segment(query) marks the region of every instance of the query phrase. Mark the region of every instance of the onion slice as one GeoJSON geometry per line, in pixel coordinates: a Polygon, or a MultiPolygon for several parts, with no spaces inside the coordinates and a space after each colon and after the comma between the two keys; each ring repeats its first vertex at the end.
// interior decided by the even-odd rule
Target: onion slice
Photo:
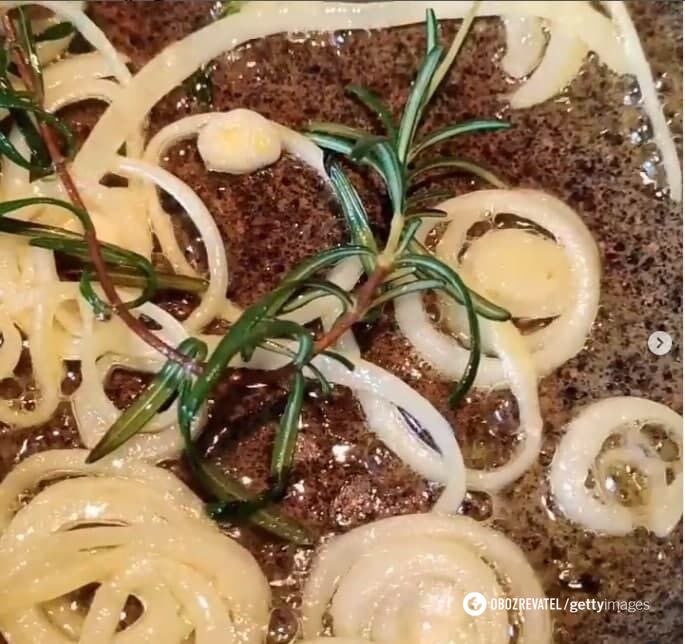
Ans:
{"type": "MultiPolygon", "coordinates": [[[[128,356],[126,345],[116,347],[99,345],[95,330],[95,320],[89,305],[79,298],[83,329],[78,347],[82,374],[82,383],[72,397],[72,408],[81,439],[87,447],[93,448],[121,415],[104,390],[104,384],[112,369],[119,367],[154,373],[161,368],[163,361],[159,356],[143,358],[134,346],[142,341],[136,339],[136,343],[129,346],[128,356]]],[[[168,409],[160,413],[138,434],[112,453],[111,459],[140,460],[158,462],[177,457],[183,448],[183,440],[177,422],[179,401],[175,401],[168,409]]],[[[174,347],[189,336],[181,323],[156,305],[145,303],[135,311],[149,318],[162,328],[155,333],[174,347]]],[[[192,429],[195,435],[200,431],[206,419],[204,411],[197,418],[192,429]]]]}
{"type": "MultiPolygon", "coordinates": [[[[582,350],[595,318],[599,303],[600,268],[598,252],[594,239],[578,215],[561,201],[552,196],[536,190],[519,189],[515,190],[490,190],[476,191],[447,201],[437,206],[448,214],[449,224],[435,252],[445,261],[459,264],[458,254],[467,240],[467,234],[473,224],[499,213],[510,213],[531,221],[552,233],[558,243],[567,253],[570,264],[572,288],[566,310],[545,327],[525,336],[525,342],[531,351],[538,377],[545,376],[582,350]]],[[[468,352],[453,338],[437,330],[428,317],[419,295],[412,294],[397,299],[395,303],[396,318],[402,331],[422,357],[428,361],[445,376],[456,381],[461,377],[468,358],[468,352]]],[[[483,355],[475,382],[480,387],[505,387],[506,379],[499,359],[483,355]]],[[[435,223],[426,222],[418,234],[420,239],[424,238],[435,223]]]]}
{"type": "MultiPolygon", "coordinates": [[[[442,476],[435,476],[434,480],[444,482],[445,486],[434,507],[434,511],[455,512],[463,499],[466,491],[466,474],[462,456],[451,426],[433,405],[400,379],[374,364],[362,359],[354,359],[349,356],[355,366],[354,371],[350,371],[336,361],[325,356],[321,356],[315,359],[315,364],[331,382],[348,387],[367,402],[365,409],[369,410],[380,399],[396,408],[402,408],[414,417],[421,426],[426,429],[440,452],[442,476]]],[[[406,436],[407,427],[402,420],[398,428],[398,417],[387,419],[395,423],[395,433],[402,427],[406,436]]],[[[391,441],[388,446],[407,456],[408,450],[397,449],[398,442],[391,441]]],[[[370,420],[377,429],[381,421],[372,411],[370,420]]],[[[421,458],[420,455],[408,464],[416,470],[420,471],[415,462],[421,458]]],[[[390,424],[385,431],[392,432],[393,428],[390,424]]],[[[418,447],[422,442],[417,440],[413,443],[418,447]]],[[[434,465],[434,473],[440,471],[434,465]]]]}
{"type": "MultiPolygon", "coordinates": [[[[317,555],[303,593],[303,633],[305,637],[315,637],[323,631],[328,613],[331,619],[331,631],[336,636],[364,641],[383,642],[417,641],[428,642],[462,641],[477,644],[495,644],[510,642],[510,627],[506,610],[487,608],[483,614],[471,619],[462,608],[468,593],[475,591],[483,594],[488,602],[509,596],[542,600],[544,593],[534,572],[517,546],[501,534],[467,517],[449,517],[432,514],[417,514],[384,519],[355,529],[328,542],[317,555]]],[[[547,610],[526,610],[520,613],[518,641],[527,644],[544,644],[551,641],[551,621],[547,610]]]]}
{"type": "Polygon", "coordinates": [[[682,444],[682,418],[663,404],[635,397],[615,397],[601,400],[586,407],[572,420],[556,450],[550,470],[550,483],[552,494],[561,511],[571,520],[591,530],[612,535],[624,535],[643,525],[660,537],[668,535],[681,518],[683,505],[682,444]],[[617,484],[611,466],[622,471],[637,470],[646,478],[648,486],[646,503],[631,507],[621,504],[613,492],[617,484]],[[677,447],[677,462],[664,460],[658,450],[642,430],[647,425],[660,427],[677,447]],[[620,446],[605,446],[606,441],[615,434],[621,438],[620,446]],[[585,484],[589,473],[594,473],[594,485],[591,489],[585,484]],[[672,470],[672,481],[668,476],[668,469],[672,470]]]}
{"type": "Polygon", "coordinates": [[[93,644],[158,641],[179,644],[190,639],[208,644],[260,644],[268,621],[270,592],[266,579],[250,552],[223,534],[205,517],[202,502],[170,472],[140,463],[85,465],[87,450],[59,450],[36,454],[14,468],[0,485],[0,520],[3,530],[0,543],[0,631],[11,641],[63,644],[76,640],[93,644]],[[88,584],[98,586],[85,615],[71,619],[54,609],[55,601],[67,602],[70,594],[88,584]],[[121,612],[129,596],[137,596],[143,607],[142,615],[122,633],[117,631],[121,612]],[[22,501],[42,483],[53,481],[23,505],[22,501]],[[65,635],[64,625],[73,627],[72,638],[65,635]],[[227,570],[235,571],[234,576],[220,573],[227,570]]]}
{"type": "Polygon", "coordinates": [[[6,0],[3,4],[3,9],[26,5],[39,5],[48,9],[73,25],[76,30],[97,50],[108,60],[112,74],[120,83],[126,83],[131,80],[131,74],[114,47],[102,31],[85,13],[81,8],[81,3],[47,0],[6,0]]]}
{"type": "Polygon", "coordinates": [[[184,326],[189,333],[200,330],[219,315],[224,303],[229,281],[227,258],[219,229],[213,217],[197,194],[182,181],[164,169],[141,161],[119,156],[113,169],[117,173],[150,181],[171,195],[185,210],[200,233],[206,251],[209,274],[209,284],[198,306],[184,322],[184,326]]]}
{"type": "MultiPolygon", "coordinates": [[[[178,142],[196,136],[206,126],[214,120],[222,116],[223,112],[210,112],[190,116],[180,119],[161,129],[149,142],[144,153],[144,161],[149,164],[159,165],[167,151],[178,142]]],[[[164,212],[155,188],[148,184],[145,190],[149,216],[156,236],[165,255],[176,273],[193,276],[197,274],[195,269],[190,265],[178,244],[169,216],[164,212]]],[[[312,166],[321,177],[327,178],[323,164],[323,151],[311,141],[302,135],[273,121],[269,121],[279,133],[283,147],[288,153],[299,158],[308,165],[312,166]]]]}
{"type": "Polygon", "coordinates": [[[527,108],[545,101],[562,91],[576,76],[580,70],[588,52],[588,47],[578,35],[567,31],[566,24],[553,20],[550,24],[550,39],[544,56],[540,64],[531,76],[516,90],[510,95],[509,100],[512,108],[517,109],[527,108]]]}
{"type": "Polygon", "coordinates": [[[534,70],[542,58],[546,43],[541,20],[534,17],[514,15],[502,16],[506,32],[506,52],[501,61],[501,65],[506,74],[515,78],[523,78],[534,70]]]}

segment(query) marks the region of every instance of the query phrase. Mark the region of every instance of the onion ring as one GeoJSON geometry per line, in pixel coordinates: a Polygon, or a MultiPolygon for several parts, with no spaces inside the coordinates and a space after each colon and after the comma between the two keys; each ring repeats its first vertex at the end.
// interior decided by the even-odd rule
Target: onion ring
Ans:
{"type": "MultiPolygon", "coordinates": [[[[333,635],[377,642],[419,641],[426,642],[463,641],[486,644],[510,642],[510,627],[506,611],[490,610],[475,619],[469,619],[461,605],[468,592],[478,590],[489,600],[507,596],[545,598],[540,584],[522,552],[504,536],[467,517],[449,517],[432,514],[417,514],[384,519],[355,529],[328,542],[317,555],[303,593],[303,633],[305,637],[315,637],[323,631],[326,612],[331,615],[333,635]],[[507,579],[508,588],[503,587],[500,579],[507,579]]],[[[519,642],[542,644],[551,641],[551,622],[547,611],[525,610],[522,615],[519,642]]]]}
{"type": "Polygon", "coordinates": [[[552,493],[561,511],[571,520],[595,531],[613,535],[624,535],[642,525],[660,537],[668,535],[681,518],[683,503],[682,480],[682,418],[666,406],[649,400],[633,397],[614,397],[598,401],[584,408],[570,423],[556,450],[550,470],[550,484],[552,493]],[[604,459],[604,464],[613,461],[623,466],[627,465],[640,471],[646,476],[650,487],[647,502],[642,506],[627,507],[597,488],[598,480],[593,488],[586,487],[586,479],[598,457],[604,459]],[[673,473],[673,481],[667,481],[667,463],[641,432],[643,426],[651,423],[660,425],[666,433],[678,446],[681,471],[673,473]],[[605,441],[614,434],[619,434],[627,445],[620,447],[610,447],[603,452],[605,441]]]}

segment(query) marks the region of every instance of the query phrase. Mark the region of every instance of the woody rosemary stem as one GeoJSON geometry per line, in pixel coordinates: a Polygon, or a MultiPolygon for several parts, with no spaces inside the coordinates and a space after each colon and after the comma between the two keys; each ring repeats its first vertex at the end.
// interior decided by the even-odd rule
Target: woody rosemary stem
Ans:
{"type": "MultiPolygon", "coordinates": [[[[129,329],[167,358],[176,361],[190,371],[197,374],[201,373],[202,367],[166,343],[145,326],[145,324],[129,311],[119,296],[114,285],[109,276],[94,228],[84,227],[84,238],[87,244],[91,261],[99,282],[114,312],[129,329]]],[[[87,210],[67,167],[66,159],[62,155],[56,133],[50,125],[39,120],[38,124],[40,132],[52,161],[57,175],[61,181],[72,204],[86,212],[87,210]]],[[[24,51],[19,43],[15,25],[8,12],[3,17],[3,24],[8,44],[15,54],[15,61],[21,78],[27,89],[42,101],[35,77],[24,51]]]]}
{"type": "Polygon", "coordinates": [[[316,341],[314,347],[315,353],[319,353],[335,345],[342,335],[363,318],[370,306],[378,289],[391,271],[391,267],[379,263],[375,269],[364,283],[355,291],[354,296],[356,303],[355,307],[339,318],[329,331],[321,335],[316,341]]]}

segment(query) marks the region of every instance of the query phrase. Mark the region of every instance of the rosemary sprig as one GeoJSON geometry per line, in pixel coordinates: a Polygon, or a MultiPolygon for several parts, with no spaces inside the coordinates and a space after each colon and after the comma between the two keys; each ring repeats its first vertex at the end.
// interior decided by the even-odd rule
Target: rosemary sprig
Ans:
{"type": "MultiPolygon", "coordinates": [[[[438,291],[465,306],[470,333],[470,357],[464,374],[450,396],[450,404],[457,405],[474,381],[480,358],[479,315],[494,320],[509,320],[509,312],[468,289],[456,271],[435,257],[414,237],[424,219],[445,214],[425,206],[443,197],[436,193],[413,193],[418,181],[431,170],[454,169],[470,172],[497,185],[502,183],[494,174],[472,162],[453,156],[419,162],[419,157],[438,144],[463,134],[506,129],[510,125],[496,120],[474,120],[443,127],[417,140],[421,120],[434,94],[466,37],[473,16],[467,17],[447,53],[439,43],[438,23],[432,10],[427,11],[427,52],[398,124],[379,96],[364,88],[353,86],[348,91],[377,115],[385,131],[381,136],[342,124],[311,123],[309,136],[324,149],[370,167],[383,179],[392,209],[389,235],[383,246],[375,239],[362,200],[338,163],[329,157],[325,165],[350,235],[349,244],[317,254],[293,268],[279,286],[248,308],[221,339],[201,372],[191,376],[168,365],[148,388],[141,404],[130,407],[102,440],[109,449],[123,436],[129,437],[141,430],[150,417],[149,403],[156,409],[173,394],[179,396],[179,426],[185,442],[185,453],[200,484],[218,500],[211,508],[218,513],[252,513],[252,518],[271,531],[285,536],[282,525],[264,516],[284,492],[293,463],[306,377],[318,381],[323,393],[330,393],[331,386],[311,361],[319,354],[330,355],[352,369],[354,365],[331,350],[345,332],[358,322],[371,318],[387,302],[411,292],[438,291]],[[248,361],[259,348],[283,354],[286,364],[279,370],[290,378],[291,384],[272,451],[271,484],[261,494],[253,495],[202,458],[191,437],[192,424],[219,381],[236,360],[248,361]],[[316,337],[311,330],[278,317],[324,295],[337,297],[344,311],[330,329],[316,337]],[[361,260],[367,278],[349,295],[321,275],[349,256],[361,260]],[[179,375],[173,391],[169,381],[169,372],[179,375]]],[[[202,352],[191,338],[188,346],[197,358],[202,352]]],[[[105,455],[104,447],[95,456],[105,455]]]]}
{"type": "MultiPolygon", "coordinates": [[[[398,126],[393,121],[389,110],[376,95],[372,94],[372,109],[380,114],[386,131],[386,136],[375,136],[345,125],[318,122],[310,124],[310,135],[321,147],[372,167],[384,179],[393,207],[390,235],[381,260],[390,263],[408,249],[416,253],[417,247],[413,240],[421,220],[427,216],[414,212],[420,205],[443,196],[435,194],[412,197],[408,192],[418,180],[431,170],[448,168],[466,171],[486,179],[495,185],[505,185],[494,174],[470,161],[457,158],[441,158],[415,164],[416,157],[437,144],[463,134],[506,129],[510,125],[500,121],[478,119],[450,125],[430,133],[419,140],[415,141],[420,122],[430,100],[464,40],[472,18],[465,20],[448,53],[439,45],[438,28],[434,13],[427,11],[427,53],[418,74],[398,126]]],[[[508,319],[508,312],[472,292],[470,305],[458,298],[465,306],[474,306],[478,314],[496,320],[508,319]]],[[[369,107],[368,94],[353,85],[352,93],[363,100],[364,104],[369,107]]],[[[358,234],[359,224],[352,222],[353,237],[358,234]]],[[[345,214],[350,209],[341,198],[345,214]]],[[[405,283],[402,293],[410,290],[405,283]]],[[[472,333],[477,333],[477,325],[472,328],[472,333]]]]}

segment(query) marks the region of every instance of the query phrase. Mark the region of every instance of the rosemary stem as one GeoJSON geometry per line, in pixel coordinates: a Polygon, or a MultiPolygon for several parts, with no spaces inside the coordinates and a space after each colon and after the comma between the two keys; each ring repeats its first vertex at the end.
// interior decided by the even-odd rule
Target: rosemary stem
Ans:
{"type": "Polygon", "coordinates": [[[354,292],[355,307],[340,317],[328,332],[321,335],[314,344],[314,352],[319,353],[335,345],[344,333],[363,318],[373,302],[376,292],[392,270],[392,265],[379,262],[376,268],[364,283],[354,292]]]}
{"type": "MultiPolygon", "coordinates": [[[[87,243],[92,264],[102,288],[111,305],[112,309],[133,332],[167,358],[180,364],[193,373],[201,373],[201,366],[166,343],[145,326],[139,319],[128,310],[119,296],[108,272],[94,228],[86,226],[84,230],[84,238],[87,243]]],[[[48,123],[39,120],[39,129],[58,176],[62,183],[73,205],[87,212],[85,205],[67,167],[67,163],[61,151],[55,131],[48,123]]],[[[19,73],[28,91],[32,92],[38,99],[42,98],[36,85],[35,78],[25,52],[19,43],[14,22],[7,11],[2,18],[8,44],[14,52],[19,73]]]]}
{"type": "Polygon", "coordinates": [[[393,261],[401,240],[401,235],[405,225],[405,216],[400,212],[396,212],[393,216],[391,221],[389,235],[383,252],[379,258],[379,262],[389,267],[393,261]]]}

